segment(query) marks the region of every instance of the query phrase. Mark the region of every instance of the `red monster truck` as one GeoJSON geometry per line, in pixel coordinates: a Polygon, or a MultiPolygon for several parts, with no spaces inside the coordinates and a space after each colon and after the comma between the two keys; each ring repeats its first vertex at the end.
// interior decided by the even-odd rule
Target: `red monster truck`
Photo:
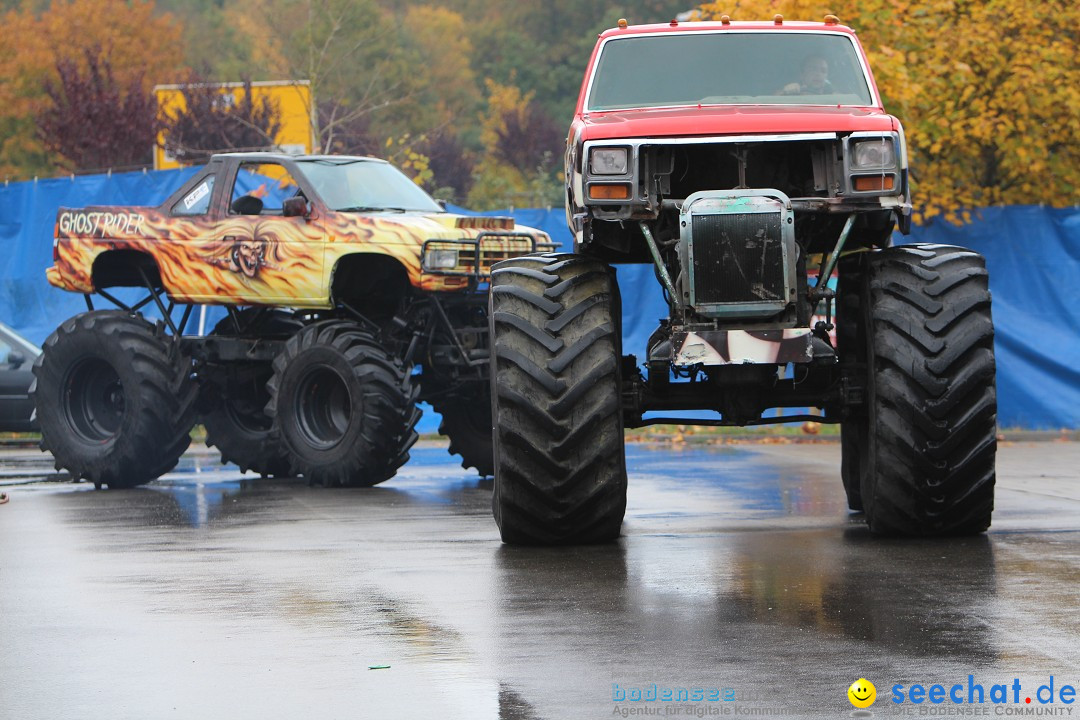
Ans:
{"type": "Polygon", "coordinates": [[[993,505],[996,409],[993,329],[985,260],[969,249],[936,245],[890,246],[893,230],[909,231],[911,205],[904,131],[896,118],[886,113],[856,34],[829,15],[823,24],[777,19],[767,22],[672,23],[610,29],[600,36],[587,69],[567,142],[565,162],[567,220],[575,238],[575,252],[514,259],[494,265],[490,298],[496,460],[494,510],[504,542],[550,544],[602,541],[619,535],[627,496],[623,429],[674,420],[642,417],[648,411],[703,409],[719,413],[703,425],[748,425],[809,419],[842,425],[842,477],[850,508],[863,511],[874,534],[927,535],[979,533],[989,527],[993,505]],[[619,291],[611,264],[651,263],[670,310],[648,341],[643,362],[622,353],[619,291]],[[764,410],[787,407],[820,407],[825,416],[764,417],[764,410]],[[827,284],[838,269],[837,291],[827,284]]]}
{"type": "Polygon", "coordinates": [[[417,399],[429,401],[441,412],[451,451],[484,475],[492,472],[485,282],[492,262],[549,247],[547,235],[504,218],[465,217],[448,213],[395,167],[371,157],[218,154],[159,207],[97,207],[59,210],[54,238],[54,265],[46,272],[52,285],[86,295],[88,311],[64,322],[47,340],[36,364],[34,396],[43,445],[71,475],[114,488],[144,484],[172,468],[188,445],[191,426],[200,420],[225,460],[267,475],[297,473],[324,485],[371,486],[395,475],[416,439],[417,399]],[[193,304],[225,305],[229,315],[206,337],[185,335],[193,304]],[[143,288],[145,298],[125,304],[110,291],[116,287],[143,288]],[[151,323],[139,311],[152,302],[165,320],[151,323]],[[95,310],[93,295],[113,303],[117,310],[95,310]]]}

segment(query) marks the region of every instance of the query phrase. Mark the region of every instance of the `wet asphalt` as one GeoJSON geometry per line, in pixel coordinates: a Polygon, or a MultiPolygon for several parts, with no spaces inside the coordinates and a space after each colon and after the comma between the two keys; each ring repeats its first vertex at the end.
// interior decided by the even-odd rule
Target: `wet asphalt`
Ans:
{"type": "Polygon", "coordinates": [[[874,715],[978,712],[990,717],[1036,710],[1080,716],[1080,705],[1024,703],[1053,674],[1056,692],[1080,680],[1080,442],[1007,443],[1000,448],[997,508],[991,533],[976,538],[914,541],[874,539],[843,503],[837,444],[745,445],[679,448],[629,445],[630,493],[623,539],[605,546],[558,549],[505,548],[490,515],[491,483],[461,470],[441,446],[420,447],[396,479],[363,491],[310,488],[302,480],[263,480],[220,465],[212,451],[189,453],[176,471],[142,489],[98,492],[85,484],[31,481],[49,471],[42,455],[0,452],[0,489],[12,497],[0,510],[0,718],[489,718],[510,719],[663,716],[850,717],[847,686],[862,676],[878,686],[874,715]],[[994,683],[1009,684],[1009,704],[892,704],[890,687],[962,683],[965,701],[969,676],[989,694],[994,683]],[[1021,682],[1020,703],[1012,703],[1012,681],[1021,682]]]}

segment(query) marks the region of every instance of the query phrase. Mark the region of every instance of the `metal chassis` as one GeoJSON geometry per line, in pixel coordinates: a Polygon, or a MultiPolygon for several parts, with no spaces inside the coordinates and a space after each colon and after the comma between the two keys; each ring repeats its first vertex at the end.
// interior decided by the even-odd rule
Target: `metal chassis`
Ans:
{"type": "MultiPolygon", "coordinates": [[[[184,336],[195,304],[179,304],[164,298],[163,290],[155,285],[143,268],[138,268],[148,295],[130,306],[102,288],[94,292],[116,307],[133,316],[152,302],[156,305],[173,338],[195,361],[203,363],[271,362],[281,350],[285,341],[276,339],[242,337],[258,319],[261,312],[243,323],[235,306],[228,305],[224,307],[236,331],[236,336],[184,336]],[[173,318],[173,313],[179,305],[185,308],[178,324],[173,318]]],[[[437,332],[442,329],[451,340],[449,348],[458,355],[458,361],[481,381],[487,380],[488,352],[486,348],[470,350],[464,346],[447,312],[447,304],[461,303],[486,307],[486,296],[482,298],[474,292],[448,294],[443,299],[432,293],[425,293],[422,297],[431,307],[434,321],[413,328],[402,359],[412,363],[422,344],[427,348],[440,347],[435,342],[437,332]]],[[[338,313],[354,320],[366,330],[378,336],[384,330],[347,302],[339,302],[338,313]]],[[[407,330],[411,325],[399,315],[391,323],[396,329],[407,330]]],[[[92,294],[83,294],[88,311],[95,310],[92,294]]],[[[270,311],[271,305],[260,310],[270,311]]]]}
{"type": "MultiPolygon", "coordinates": [[[[771,386],[742,383],[723,384],[696,377],[688,382],[670,383],[667,377],[646,379],[639,374],[623,380],[622,400],[625,426],[631,428],[662,424],[709,426],[753,426],[808,421],[823,423],[838,423],[845,419],[852,409],[864,402],[865,382],[858,366],[822,362],[807,364],[805,377],[777,379],[771,386]],[[643,418],[647,411],[709,410],[719,412],[723,415],[718,419],[665,417],[643,418]],[[765,409],[817,407],[824,411],[823,415],[802,414],[771,417],[759,417],[765,409]],[[749,408],[739,405],[739,400],[749,403],[749,408]],[[758,417],[746,417],[756,413],[758,417]]],[[[637,362],[633,356],[625,356],[624,368],[637,362]]],[[[751,367],[758,369],[771,367],[764,365],[732,367],[737,368],[751,367]]]]}
{"type": "MultiPolygon", "coordinates": [[[[763,379],[772,365],[733,365],[714,369],[715,376],[701,379],[705,367],[695,367],[683,372],[690,382],[670,382],[668,364],[647,363],[645,378],[637,370],[634,356],[623,357],[624,377],[622,395],[625,426],[629,428],[663,424],[711,426],[746,426],[808,421],[838,424],[865,400],[865,367],[848,362],[838,362],[833,355],[795,366],[795,378],[776,379],[771,383],[756,382],[752,374],[760,372],[763,379]],[[667,417],[643,418],[648,411],[712,410],[722,413],[719,419],[698,419],[667,417]],[[773,417],[760,417],[766,409],[816,407],[824,411],[823,415],[802,414],[773,417]]],[[[822,338],[832,329],[832,302],[836,294],[825,284],[837,265],[858,214],[852,207],[830,253],[823,254],[817,283],[804,291],[811,304],[825,303],[827,320],[816,323],[812,334],[822,338]]],[[[669,317],[673,320],[684,316],[687,310],[676,288],[647,222],[639,221],[639,226],[645,239],[657,276],[669,296],[669,317]]],[[[665,211],[682,210],[682,204],[666,200],[662,203],[665,211]]]]}

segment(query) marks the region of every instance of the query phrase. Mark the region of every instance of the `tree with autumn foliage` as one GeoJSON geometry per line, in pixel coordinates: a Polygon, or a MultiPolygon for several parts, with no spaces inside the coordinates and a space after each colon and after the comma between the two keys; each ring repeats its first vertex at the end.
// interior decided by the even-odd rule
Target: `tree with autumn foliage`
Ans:
{"type": "Polygon", "coordinates": [[[59,68],[71,62],[82,77],[90,73],[86,54],[100,48],[100,58],[107,61],[113,81],[118,88],[129,88],[136,82],[148,93],[155,84],[175,79],[182,57],[181,28],[171,15],[156,13],[153,2],[141,0],[53,0],[44,11],[38,12],[33,2],[0,16],[5,41],[0,43],[0,175],[28,176],[68,169],[70,161],[50,150],[38,132],[37,117],[54,103],[46,88],[60,86],[59,68]]]}
{"type": "Polygon", "coordinates": [[[276,137],[281,127],[280,107],[264,98],[255,99],[250,80],[244,80],[239,88],[225,88],[207,82],[196,75],[179,87],[183,98],[182,108],[160,120],[164,130],[164,148],[170,155],[183,164],[203,164],[216,152],[237,151],[273,150],[276,137]]]}
{"type": "Polygon", "coordinates": [[[144,87],[142,74],[133,74],[125,85],[116,79],[110,62],[99,47],[84,50],[84,71],[73,57],[61,57],[56,62],[57,81],[45,80],[45,92],[50,102],[41,108],[36,116],[39,138],[45,148],[59,155],[69,170],[86,171],[150,164],[159,126],[157,102],[144,87]]]}
{"type": "Polygon", "coordinates": [[[486,151],[476,168],[476,180],[468,196],[469,207],[487,209],[510,206],[537,206],[562,204],[561,150],[564,146],[564,134],[536,102],[533,92],[523,93],[515,86],[501,84],[488,80],[489,108],[481,123],[481,139],[486,151]]]}
{"type": "Polygon", "coordinates": [[[471,152],[467,151],[453,131],[441,131],[426,137],[424,142],[419,146],[419,151],[428,158],[432,179],[426,187],[435,198],[463,205],[474,182],[475,161],[471,152]]]}
{"type": "Polygon", "coordinates": [[[562,155],[560,151],[565,146],[566,130],[554,122],[531,94],[523,99],[523,107],[505,110],[494,129],[497,140],[493,149],[498,159],[526,174],[537,171],[549,171],[554,162],[561,161],[562,155]]]}
{"type": "Polygon", "coordinates": [[[1038,0],[866,0],[842,7],[806,0],[737,0],[705,4],[699,11],[700,19],[714,19],[726,13],[734,20],[771,19],[777,12],[792,20],[822,19],[826,13],[839,14],[842,22],[856,30],[866,51],[887,109],[904,123],[909,151],[916,222],[925,222],[940,216],[953,221],[969,219],[971,210],[999,204],[1072,205],[1080,195],[1080,87],[1080,4],[1038,0]]]}

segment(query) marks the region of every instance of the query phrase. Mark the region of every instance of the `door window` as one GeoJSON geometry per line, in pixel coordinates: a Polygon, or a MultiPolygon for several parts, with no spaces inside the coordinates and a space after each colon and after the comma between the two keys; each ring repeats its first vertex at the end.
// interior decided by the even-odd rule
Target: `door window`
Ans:
{"type": "Polygon", "coordinates": [[[278,163],[244,163],[239,167],[230,198],[230,213],[238,215],[281,215],[284,200],[300,194],[299,186],[287,169],[278,163]]]}
{"type": "Polygon", "coordinates": [[[215,179],[215,175],[209,175],[200,182],[177,203],[172,207],[172,215],[177,216],[186,216],[205,215],[208,211],[215,179]]]}

